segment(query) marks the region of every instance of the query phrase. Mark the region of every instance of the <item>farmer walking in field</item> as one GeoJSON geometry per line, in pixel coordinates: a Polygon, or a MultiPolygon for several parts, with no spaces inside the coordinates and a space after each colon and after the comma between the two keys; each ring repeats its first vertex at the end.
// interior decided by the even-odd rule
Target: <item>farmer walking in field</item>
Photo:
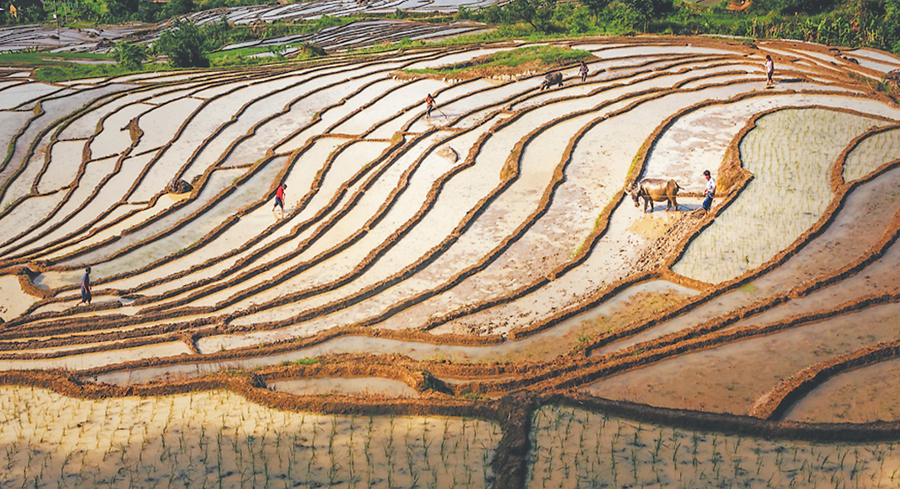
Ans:
{"type": "Polygon", "coordinates": [[[581,78],[581,82],[585,82],[589,71],[589,69],[585,62],[582,60],[580,63],[579,73],[581,78]]]}
{"type": "Polygon", "coordinates": [[[81,301],[78,305],[82,304],[90,305],[92,297],[91,295],[90,280],[90,275],[91,269],[88,265],[85,269],[85,272],[82,279],[80,293],[81,291],[81,301]]]}
{"type": "Polygon", "coordinates": [[[426,104],[426,116],[430,118],[430,115],[435,106],[435,100],[433,96],[429,93],[427,95],[425,100],[426,104]]]}
{"type": "Polygon", "coordinates": [[[281,217],[284,218],[284,202],[286,185],[282,182],[276,190],[275,197],[275,202],[273,208],[273,212],[280,207],[281,209],[281,217]]]}
{"type": "Polygon", "coordinates": [[[702,173],[707,181],[705,192],[705,198],[702,204],[703,211],[709,211],[711,207],[712,201],[715,195],[716,187],[716,180],[712,177],[709,170],[706,170],[702,173]]]}
{"type": "Polygon", "coordinates": [[[774,63],[770,55],[766,55],[765,67],[767,80],[766,86],[770,87],[774,85],[773,77],[775,68],[774,63]]]}

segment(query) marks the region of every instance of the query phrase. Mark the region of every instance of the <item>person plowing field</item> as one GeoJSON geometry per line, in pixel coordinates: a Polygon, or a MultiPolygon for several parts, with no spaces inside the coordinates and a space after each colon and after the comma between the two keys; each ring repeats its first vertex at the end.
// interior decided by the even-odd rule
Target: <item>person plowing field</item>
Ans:
{"type": "Polygon", "coordinates": [[[425,99],[426,107],[426,117],[430,118],[432,110],[435,108],[435,100],[433,96],[429,93],[427,95],[425,99]]]}
{"type": "Polygon", "coordinates": [[[580,62],[579,73],[582,82],[585,82],[589,72],[589,69],[586,63],[583,60],[580,62]]]}

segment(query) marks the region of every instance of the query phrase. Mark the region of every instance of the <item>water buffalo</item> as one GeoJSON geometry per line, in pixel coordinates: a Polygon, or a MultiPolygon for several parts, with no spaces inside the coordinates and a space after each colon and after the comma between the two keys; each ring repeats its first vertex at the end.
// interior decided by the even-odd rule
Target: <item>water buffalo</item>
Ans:
{"type": "Polygon", "coordinates": [[[651,213],[653,210],[653,202],[667,201],[667,211],[672,207],[677,211],[678,207],[676,198],[680,187],[674,180],[656,179],[644,179],[637,184],[631,187],[628,191],[634,201],[636,207],[640,206],[640,199],[644,200],[644,212],[647,212],[648,205],[651,213]]]}
{"type": "Polygon", "coordinates": [[[546,74],[540,88],[542,92],[545,88],[548,89],[554,85],[563,86],[563,78],[561,73],[557,72],[554,72],[546,74]]]}

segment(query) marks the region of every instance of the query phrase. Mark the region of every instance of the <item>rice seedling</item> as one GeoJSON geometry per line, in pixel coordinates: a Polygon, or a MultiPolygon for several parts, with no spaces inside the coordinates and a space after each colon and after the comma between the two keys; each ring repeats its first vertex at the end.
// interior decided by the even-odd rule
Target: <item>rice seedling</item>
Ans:
{"type": "MultiPolygon", "coordinates": [[[[480,421],[396,416],[326,416],[297,413],[282,413],[250,404],[229,393],[194,394],[190,413],[182,409],[181,396],[165,399],[138,410],[133,399],[113,399],[100,409],[76,409],[79,423],[92,411],[94,418],[108,412],[110,416],[100,433],[117,433],[94,450],[96,433],[87,431],[82,435],[73,430],[63,439],[46,435],[62,431],[51,410],[42,411],[38,403],[13,422],[0,426],[3,434],[21,433],[21,443],[7,443],[0,452],[0,462],[15,485],[68,487],[76,479],[102,487],[142,487],[155,484],[198,487],[278,487],[299,479],[310,485],[378,485],[380,480],[394,485],[448,487],[454,474],[459,485],[482,486],[493,477],[490,465],[498,440],[498,426],[480,421]],[[442,436],[445,449],[444,467],[435,462],[442,436]],[[382,456],[372,452],[372,445],[382,447],[382,456]],[[54,456],[59,456],[59,464],[49,464],[54,456]],[[136,426],[135,419],[145,419],[143,426],[136,426]]],[[[0,388],[0,400],[6,401],[11,393],[23,394],[19,388],[0,388]]],[[[58,395],[38,390],[33,395],[58,400],[58,395]]],[[[98,401],[73,401],[76,405],[98,401]]]]}
{"type": "Polygon", "coordinates": [[[870,487],[878,481],[890,481],[890,474],[900,474],[899,454],[886,443],[846,447],[783,441],[751,440],[735,436],[699,432],[685,433],[667,428],[611,418],[606,422],[607,429],[602,428],[602,418],[577,409],[546,406],[535,412],[532,436],[533,448],[529,455],[529,473],[527,487],[590,487],[583,475],[590,466],[590,474],[600,474],[613,487],[818,487],[847,487],[846,481],[867,481],[862,486],[870,487]],[[554,414],[561,410],[576,417],[575,423],[584,425],[584,436],[568,439],[538,435],[555,426],[554,414]],[[579,468],[572,477],[566,478],[564,468],[577,462],[579,468]],[[627,464],[627,471],[619,470],[622,461],[627,464]],[[853,465],[848,459],[855,454],[858,458],[853,465]],[[879,456],[884,462],[884,469],[878,462],[879,456]],[[840,467],[842,458],[846,459],[844,468],[840,467]],[[598,451],[597,444],[606,448],[598,451]]]}
{"type": "Polygon", "coordinates": [[[853,138],[866,131],[875,123],[874,119],[823,109],[789,109],[766,115],[757,121],[757,126],[745,137],[740,146],[742,164],[755,176],[736,200],[716,218],[715,222],[695,239],[672,269],[677,273],[715,284],[733,278],[760,265],[785,248],[817,221],[833,198],[828,182],[830,166],[853,138]]]}

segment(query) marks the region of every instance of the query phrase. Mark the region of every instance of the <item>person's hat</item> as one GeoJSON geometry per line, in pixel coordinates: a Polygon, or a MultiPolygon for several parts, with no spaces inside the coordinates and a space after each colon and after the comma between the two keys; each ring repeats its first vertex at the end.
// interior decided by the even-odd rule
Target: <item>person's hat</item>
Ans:
{"type": "Polygon", "coordinates": [[[703,173],[704,176],[709,176],[711,175],[709,170],[705,170],[703,173]]]}

